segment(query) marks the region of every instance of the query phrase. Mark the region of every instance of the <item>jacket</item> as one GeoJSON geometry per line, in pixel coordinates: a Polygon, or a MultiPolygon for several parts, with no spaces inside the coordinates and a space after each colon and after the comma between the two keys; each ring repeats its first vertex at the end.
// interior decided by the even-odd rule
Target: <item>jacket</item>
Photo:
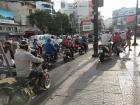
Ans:
{"type": "Polygon", "coordinates": [[[51,54],[51,55],[56,53],[57,51],[55,47],[53,46],[54,45],[49,42],[46,42],[45,47],[45,54],[51,54]]]}
{"type": "Polygon", "coordinates": [[[33,61],[35,63],[42,63],[43,61],[43,59],[41,58],[36,57],[31,54],[31,53],[26,51],[26,50],[21,49],[17,49],[17,52],[15,54],[15,63],[16,67],[17,77],[29,77],[30,74],[32,70],[32,65],[33,61]]]}

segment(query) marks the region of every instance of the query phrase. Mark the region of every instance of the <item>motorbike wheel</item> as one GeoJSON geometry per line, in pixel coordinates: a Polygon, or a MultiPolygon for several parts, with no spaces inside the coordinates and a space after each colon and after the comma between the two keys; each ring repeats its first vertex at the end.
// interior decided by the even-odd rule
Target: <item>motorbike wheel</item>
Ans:
{"type": "Polygon", "coordinates": [[[104,55],[102,54],[99,56],[100,62],[104,62],[104,55]]]}
{"type": "Polygon", "coordinates": [[[120,52],[118,51],[116,53],[118,57],[120,54],[120,52]]]}
{"type": "Polygon", "coordinates": [[[63,58],[64,63],[67,63],[68,62],[68,58],[66,57],[63,58]]]}
{"type": "Polygon", "coordinates": [[[50,88],[51,84],[51,82],[49,74],[48,75],[48,80],[44,80],[43,83],[43,88],[48,89],[50,88]]]}
{"type": "Polygon", "coordinates": [[[79,51],[79,55],[82,55],[82,51],[79,51]]]}

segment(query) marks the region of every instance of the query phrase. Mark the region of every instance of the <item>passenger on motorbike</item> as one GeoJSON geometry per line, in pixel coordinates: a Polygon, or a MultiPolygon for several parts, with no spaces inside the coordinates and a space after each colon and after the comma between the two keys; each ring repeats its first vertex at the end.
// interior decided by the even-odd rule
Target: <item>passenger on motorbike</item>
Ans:
{"type": "Polygon", "coordinates": [[[16,69],[17,77],[20,78],[27,78],[31,79],[29,78],[34,78],[34,77],[38,79],[39,80],[38,82],[38,86],[40,86],[42,79],[43,73],[41,71],[33,70],[32,66],[34,62],[35,63],[42,63],[43,61],[43,59],[41,58],[36,57],[29,52],[29,48],[28,43],[24,40],[23,39],[20,43],[19,47],[21,48],[17,49],[17,50],[14,57],[15,57],[15,61],[16,69]]]}
{"type": "Polygon", "coordinates": [[[45,47],[45,55],[49,55],[54,58],[55,61],[57,58],[57,50],[53,44],[52,45],[51,40],[52,39],[48,38],[44,47],[45,47]]]}
{"type": "Polygon", "coordinates": [[[108,50],[109,52],[110,57],[112,52],[110,44],[111,37],[111,33],[110,35],[109,31],[106,31],[106,32],[102,34],[101,39],[101,44],[104,45],[108,48],[109,48],[108,50]]]}

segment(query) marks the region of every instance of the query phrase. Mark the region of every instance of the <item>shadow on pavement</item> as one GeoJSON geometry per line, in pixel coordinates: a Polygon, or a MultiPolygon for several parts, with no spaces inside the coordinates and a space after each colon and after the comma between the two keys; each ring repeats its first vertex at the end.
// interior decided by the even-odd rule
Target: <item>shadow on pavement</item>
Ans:
{"type": "MultiPolygon", "coordinates": [[[[100,62],[96,64],[92,65],[91,69],[90,67],[89,70],[79,77],[71,86],[68,91],[68,94],[71,94],[71,96],[67,96],[69,97],[64,100],[62,105],[66,105],[73,99],[74,99],[75,96],[87,87],[97,79],[99,78],[97,77],[100,77],[104,72],[105,71],[109,70],[111,68],[116,64],[117,60],[116,58],[115,60],[107,61],[103,63],[100,63],[100,62]],[[81,86],[78,85],[81,81],[82,82],[85,84],[81,86]],[[78,90],[77,87],[80,87],[78,90]]],[[[92,62],[92,60],[89,61],[92,62]]]]}

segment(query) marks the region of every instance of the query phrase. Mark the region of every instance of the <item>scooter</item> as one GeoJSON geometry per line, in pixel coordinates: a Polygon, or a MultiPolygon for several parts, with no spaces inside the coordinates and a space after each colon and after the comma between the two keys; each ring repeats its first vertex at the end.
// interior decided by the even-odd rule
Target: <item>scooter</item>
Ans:
{"type": "Polygon", "coordinates": [[[79,55],[83,55],[84,53],[84,45],[83,47],[82,45],[78,47],[79,53],[79,55]]]}
{"type": "Polygon", "coordinates": [[[70,61],[72,58],[71,52],[70,49],[66,48],[64,50],[63,56],[63,60],[65,63],[70,61]]]}
{"type": "Polygon", "coordinates": [[[43,56],[44,60],[44,67],[42,68],[47,67],[45,68],[49,69],[54,66],[57,59],[58,58],[53,55],[50,55],[48,54],[43,56]]]}
{"type": "Polygon", "coordinates": [[[98,49],[99,58],[101,62],[104,62],[105,59],[110,57],[109,52],[109,48],[110,50],[109,46],[105,45],[99,45],[99,51],[98,49]]]}
{"type": "Polygon", "coordinates": [[[123,47],[121,42],[119,43],[114,44],[113,48],[111,49],[113,49],[113,53],[118,56],[119,56],[122,51],[123,53],[124,48],[123,50],[124,45],[123,47]]]}

